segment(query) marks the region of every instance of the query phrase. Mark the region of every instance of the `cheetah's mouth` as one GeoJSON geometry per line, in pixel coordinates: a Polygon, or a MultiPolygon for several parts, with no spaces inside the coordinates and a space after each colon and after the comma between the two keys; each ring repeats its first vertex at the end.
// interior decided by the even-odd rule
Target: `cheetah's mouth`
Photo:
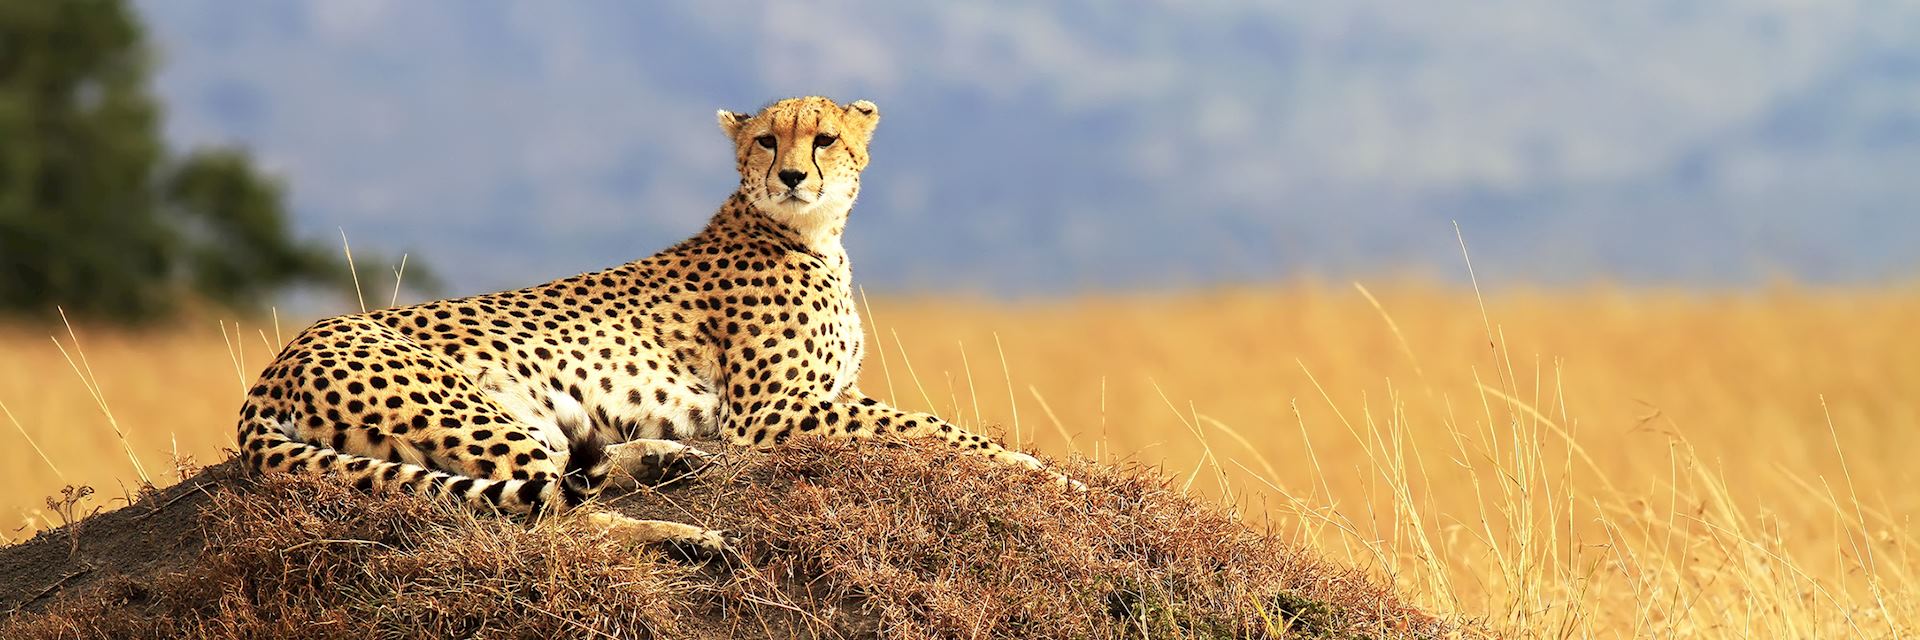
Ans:
{"type": "Polygon", "coordinates": [[[811,204],[815,198],[810,194],[806,193],[798,188],[793,188],[778,197],[778,201],[782,204],[791,204],[795,203],[804,204],[811,204]]]}

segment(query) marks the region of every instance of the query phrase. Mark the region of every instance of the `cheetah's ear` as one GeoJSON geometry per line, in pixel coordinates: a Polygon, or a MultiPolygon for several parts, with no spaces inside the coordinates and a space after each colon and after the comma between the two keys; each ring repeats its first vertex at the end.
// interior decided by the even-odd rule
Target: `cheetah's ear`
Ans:
{"type": "Polygon", "coordinates": [[[860,128],[863,137],[870,135],[876,126],[880,118],[879,110],[873,102],[866,100],[856,100],[845,107],[845,119],[860,128]]]}
{"type": "Polygon", "coordinates": [[[723,109],[716,112],[716,119],[721,130],[730,138],[735,138],[742,124],[753,116],[749,114],[739,113],[723,109]]]}

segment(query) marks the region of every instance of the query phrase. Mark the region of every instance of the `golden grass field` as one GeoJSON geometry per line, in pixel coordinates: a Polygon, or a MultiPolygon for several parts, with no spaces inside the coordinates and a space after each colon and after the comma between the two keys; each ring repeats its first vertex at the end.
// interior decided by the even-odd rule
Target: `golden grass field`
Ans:
{"type": "MultiPolygon", "coordinates": [[[[1538,637],[1900,637],[1920,631],[1920,568],[1913,517],[1920,512],[1920,466],[1907,460],[1920,446],[1920,348],[1920,291],[1910,287],[1846,290],[1788,287],[1740,293],[1631,290],[1507,291],[1478,298],[1472,290],[1429,285],[1291,285],[1260,289],[1026,302],[896,298],[872,300],[864,388],[876,396],[994,429],[1053,456],[1076,454],[1162,463],[1176,485],[1217,497],[1332,557],[1367,566],[1437,613],[1482,620],[1507,635],[1538,637]]],[[[297,326],[256,320],[220,328],[212,321],[149,334],[79,326],[77,347],[64,327],[0,327],[0,483],[0,509],[11,541],[65,517],[45,510],[43,499],[69,483],[95,486],[94,506],[112,504],[143,479],[171,482],[176,455],[212,462],[227,444],[243,387],[297,326]]]]}

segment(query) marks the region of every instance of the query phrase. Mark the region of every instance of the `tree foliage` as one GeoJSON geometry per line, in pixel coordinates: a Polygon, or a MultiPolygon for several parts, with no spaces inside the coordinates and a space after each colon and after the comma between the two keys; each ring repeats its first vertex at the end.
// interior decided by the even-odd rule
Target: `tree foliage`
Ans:
{"type": "Polygon", "coordinates": [[[42,315],[59,306],[72,315],[129,321],[161,318],[197,301],[233,308],[255,307],[276,290],[300,283],[336,287],[345,282],[344,262],[322,245],[299,242],[290,231],[282,186],[256,169],[244,152],[228,149],[201,150],[171,156],[159,136],[160,109],[146,86],[151,67],[142,27],[123,0],[0,0],[0,314],[42,315]]]}

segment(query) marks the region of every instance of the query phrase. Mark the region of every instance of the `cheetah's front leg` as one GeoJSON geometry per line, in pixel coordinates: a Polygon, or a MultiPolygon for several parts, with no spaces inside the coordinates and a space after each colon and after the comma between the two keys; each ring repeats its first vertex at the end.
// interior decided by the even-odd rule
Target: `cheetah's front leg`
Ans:
{"type": "Polygon", "coordinates": [[[865,438],[888,434],[911,438],[924,437],[940,438],[964,453],[984,456],[1001,463],[1044,472],[1050,475],[1060,484],[1076,490],[1085,490],[1085,485],[1045,466],[1036,458],[1028,454],[1008,449],[984,436],[967,431],[931,414],[900,410],[850,390],[838,401],[806,401],[794,396],[773,404],[744,422],[750,426],[734,430],[734,436],[745,444],[763,444],[784,435],[799,433],[816,433],[830,437],[865,438]]]}
{"type": "Polygon", "coordinates": [[[634,543],[660,545],[685,559],[701,561],[722,558],[734,551],[735,537],[727,532],[707,529],[689,524],[658,520],[644,520],[610,512],[595,512],[586,515],[588,522],[594,526],[634,543]]]}

